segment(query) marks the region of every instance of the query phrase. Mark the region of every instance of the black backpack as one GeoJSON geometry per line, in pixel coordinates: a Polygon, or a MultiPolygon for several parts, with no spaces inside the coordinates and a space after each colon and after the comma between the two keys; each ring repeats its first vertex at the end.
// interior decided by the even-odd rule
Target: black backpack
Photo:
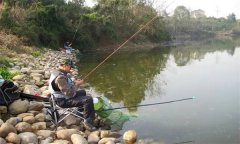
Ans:
{"type": "Polygon", "coordinates": [[[19,93],[18,93],[15,91],[19,88],[12,82],[13,81],[5,80],[1,86],[0,89],[0,105],[4,105],[7,106],[13,102],[15,100],[19,99],[19,93]]]}

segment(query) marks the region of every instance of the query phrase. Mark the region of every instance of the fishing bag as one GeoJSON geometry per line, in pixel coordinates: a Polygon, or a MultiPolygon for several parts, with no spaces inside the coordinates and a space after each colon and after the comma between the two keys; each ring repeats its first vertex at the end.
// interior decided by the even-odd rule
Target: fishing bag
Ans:
{"type": "Polygon", "coordinates": [[[19,99],[19,93],[16,92],[16,91],[18,88],[12,81],[6,80],[1,79],[0,86],[0,105],[8,106],[10,104],[15,100],[19,99]]]}
{"type": "Polygon", "coordinates": [[[108,123],[113,124],[118,124],[119,126],[120,122],[122,124],[130,119],[130,114],[121,110],[113,108],[110,102],[106,97],[102,96],[100,97],[93,98],[94,104],[94,109],[98,116],[99,116],[107,121],[108,123]]]}

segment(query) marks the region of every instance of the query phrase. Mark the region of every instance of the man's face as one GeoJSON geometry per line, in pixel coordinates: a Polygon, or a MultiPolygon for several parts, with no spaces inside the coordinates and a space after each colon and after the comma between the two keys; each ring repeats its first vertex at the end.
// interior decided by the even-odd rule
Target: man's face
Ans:
{"type": "Polygon", "coordinates": [[[70,73],[71,67],[70,65],[64,65],[64,71],[68,73],[70,73]]]}

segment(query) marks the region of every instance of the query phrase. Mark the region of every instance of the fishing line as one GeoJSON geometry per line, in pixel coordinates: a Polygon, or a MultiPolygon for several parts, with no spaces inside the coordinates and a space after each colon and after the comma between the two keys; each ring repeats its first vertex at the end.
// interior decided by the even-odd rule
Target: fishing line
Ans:
{"type": "MultiPolygon", "coordinates": [[[[100,63],[88,73],[87,72],[86,76],[84,76],[83,80],[84,80],[89,76],[99,67],[106,61],[114,54],[120,49],[127,43],[131,40],[137,35],[145,28],[150,24],[156,19],[157,19],[158,15],[158,14],[155,16],[143,26],[129,38],[124,42],[116,49],[108,56],[100,63]]],[[[175,3],[175,0],[173,0],[165,9],[170,6],[174,1],[175,3]]]]}
{"type": "Polygon", "coordinates": [[[70,44],[72,45],[73,42],[75,38],[80,25],[81,22],[80,19],[76,30],[72,39],[72,40],[70,44]]]}
{"type": "Polygon", "coordinates": [[[145,106],[158,105],[162,104],[173,103],[183,101],[194,99],[196,98],[194,97],[188,97],[190,98],[185,98],[181,99],[168,101],[164,102],[154,103],[146,104],[131,106],[127,106],[112,108],[104,110],[100,110],[100,111],[104,111],[113,110],[119,109],[132,108],[145,106]]]}

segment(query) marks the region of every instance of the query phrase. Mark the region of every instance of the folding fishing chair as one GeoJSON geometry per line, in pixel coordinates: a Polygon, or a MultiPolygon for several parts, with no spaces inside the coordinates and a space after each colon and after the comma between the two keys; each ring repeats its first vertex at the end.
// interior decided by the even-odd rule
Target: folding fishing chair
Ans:
{"type": "Polygon", "coordinates": [[[53,120],[53,124],[57,127],[62,121],[70,115],[76,116],[77,118],[81,118],[79,119],[85,120],[83,116],[83,112],[81,110],[84,108],[75,107],[67,108],[63,108],[58,105],[57,105],[55,96],[53,95],[55,94],[51,94],[50,99],[49,97],[49,101],[50,105],[46,107],[48,108],[48,112],[51,116],[53,120]]]}

